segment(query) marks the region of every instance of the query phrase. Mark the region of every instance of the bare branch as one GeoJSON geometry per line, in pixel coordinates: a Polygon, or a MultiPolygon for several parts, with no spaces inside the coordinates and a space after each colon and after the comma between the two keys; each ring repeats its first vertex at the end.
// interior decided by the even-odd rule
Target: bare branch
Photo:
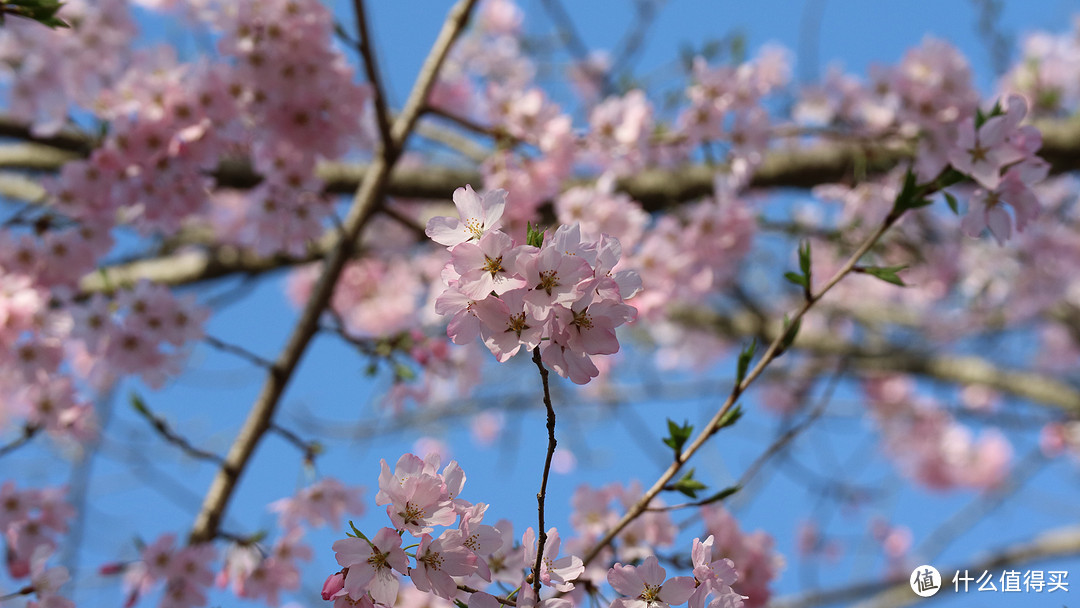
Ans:
{"type": "Polygon", "coordinates": [[[357,42],[359,52],[362,56],[367,76],[373,91],[373,103],[375,110],[377,124],[383,147],[391,151],[394,144],[391,133],[390,115],[386,103],[385,90],[379,73],[377,61],[371,41],[370,29],[367,23],[367,17],[363,4],[363,0],[353,0],[353,4],[359,38],[357,42]]]}
{"type": "Polygon", "coordinates": [[[532,583],[535,594],[539,597],[541,584],[540,575],[542,560],[547,538],[545,519],[545,509],[546,491],[549,478],[552,459],[557,445],[555,434],[556,424],[556,418],[551,399],[548,380],[548,372],[541,359],[540,347],[533,348],[533,361],[539,370],[543,387],[543,399],[547,414],[547,420],[546,424],[548,440],[545,462],[543,470],[540,490],[536,495],[538,506],[537,552],[532,573],[532,583]]]}
{"type": "Polygon", "coordinates": [[[257,366],[269,369],[273,366],[272,362],[240,346],[228,343],[209,335],[204,335],[204,341],[211,346],[219,350],[233,354],[246,360],[257,366]]]}
{"type": "Polygon", "coordinates": [[[194,446],[189,440],[172,429],[166,420],[157,415],[137,396],[133,396],[132,404],[134,409],[152,426],[154,430],[166,440],[179,448],[192,458],[213,462],[219,464],[224,464],[224,459],[219,455],[194,446]]]}
{"type": "Polygon", "coordinates": [[[0,445],[0,457],[4,456],[27,444],[40,430],[39,426],[31,424],[26,424],[22,429],[20,436],[6,444],[0,445]]]}

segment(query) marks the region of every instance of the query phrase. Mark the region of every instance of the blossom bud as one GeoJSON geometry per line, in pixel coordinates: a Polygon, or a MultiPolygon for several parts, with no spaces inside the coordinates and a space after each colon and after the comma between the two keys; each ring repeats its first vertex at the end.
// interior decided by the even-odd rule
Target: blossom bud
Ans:
{"type": "Polygon", "coordinates": [[[322,590],[322,598],[325,600],[330,600],[344,588],[344,572],[338,572],[329,576],[324,583],[322,590]]]}

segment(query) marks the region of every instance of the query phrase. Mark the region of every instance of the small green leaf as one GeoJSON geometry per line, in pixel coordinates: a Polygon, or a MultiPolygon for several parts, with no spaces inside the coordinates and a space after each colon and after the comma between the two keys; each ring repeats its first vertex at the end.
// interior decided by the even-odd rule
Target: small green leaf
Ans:
{"type": "Polygon", "coordinates": [[[898,265],[900,266],[882,267],[873,266],[869,267],[859,267],[859,271],[876,277],[889,283],[903,287],[907,286],[903,281],[896,273],[907,268],[907,265],[898,265]]]}
{"type": "Polygon", "coordinates": [[[357,529],[352,520],[349,520],[349,525],[353,533],[353,537],[362,539],[367,540],[370,544],[370,540],[358,529],[357,529]]]}
{"type": "Polygon", "coordinates": [[[692,499],[697,499],[697,492],[706,489],[706,485],[697,480],[693,479],[694,469],[690,469],[683,477],[670,486],[670,489],[680,492],[692,499]]]}
{"type": "Polygon", "coordinates": [[[810,241],[808,240],[800,244],[799,253],[799,261],[802,274],[806,277],[808,282],[811,275],[811,248],[810,241]]]}
{"type": "Polygon", "coordinates": [[[777,353],[778,356],[787,350],[792,344],[796,338],[801,326],[801,319],[797,320],[792,327],[792,325],[787,315],[785,315],[783,327],[784,337],[779,346],[777,353]]]}
{"type": "Polygon", "coordinates": [[[674,450],[677,459],[681,454],[683,447],[690,438],[692,433],[693,427],[686,421],[680,426],[670,419],[666,419],[669,431],[669,437],[663,439],[663,442],[674,450]]]}
{"type": "Polygon", "coordinates": [[[544,231],[532,226],[531,222],[527,222],[527,236],[526,243],[531,246],[538,247],[538,248],[542,246],[544,238],[544,231]]]}
{"type": "Polygon", "coordinates": [[[740,405],[736,405],[721,417],[716,426],[717,430],[732,426],[742,417],[744,413],[740,405]]]}
{"type": "Polygon", "coordinates": [[[735,485],[723,489],[716,493],[701,500],[701,504],[710,504],[716,502],[722,501],[741,490],[741,486],[735,485]]]}
{"type": "Polygon", "coordinates": [[[737,366],[737,376],[736,380],[737,384],[741,384],[746,375],[750,364],[756,352],[757,345],[757,341],[755,337],[748,346],[743,349],[739,356],[737,366]]]}
{"type": "Polygon", "coordinates": [[[784,274],[785,278],[792,283],[804,288],[808,288],[809,284],[805,276],[789,271],[784,274]]]}
{"type": "Polygon", "coordinates": [[[955,215],[959,215],[958,202],[955,196],[950,193],[946,191],[943,194],[949,207],[955,215]]]}
{"type": "Polygon", "coordinates": [[[891,215],[895,217],[902,215],[905,211],[918,208],[932,204],[931,200],[925,198],[923,189],[920,188],[917,182],[917,178],[913,171],[909,168],[905,176],[905,180],[901,191],[897,196],[895,200],[891,215]]]}
{"type": "Polygon", "coordinates": [[[150,416],[151,414],[148,407],[139,394],[132,392],[130,396],[131,407],[144,416],[150,416]]]}
{"type": "Polygon", "coordinates": [[[401,363],[395,363],[394,372],[396,378],[403,381],[408,381],[416,378],[416,373],[412,368],[405,364],[401,363]]]}

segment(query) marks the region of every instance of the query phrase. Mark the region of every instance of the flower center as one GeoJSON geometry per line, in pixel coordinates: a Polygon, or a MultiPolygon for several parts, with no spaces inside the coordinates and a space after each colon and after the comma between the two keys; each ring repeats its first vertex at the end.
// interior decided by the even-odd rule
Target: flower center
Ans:
{"type": "Polygon", "coordinates": [[[483,223],[479,219],[473,218],[468,218],[464,223],[466,230],[471,234],[473,239],[478,239],[483,235],[484,229],[483,223]]]}
{"type": "Polygon", "coordinates": [[[537,287],[544,290],[548,295],[552,295],[552,289],[559,285],[558,278],[558,274],[556,270],[552,270],[548,271],[542,271],[539,273],[540,277],[540,282],[537,287]]]}
{"type": "Polygon", "coordinates": [[[503,272],[504,270],[502,263],[502,255],[495,259],[485,256],[486,261],[482,269],[489,272],[494,277],[499,272],[503,272]]]}

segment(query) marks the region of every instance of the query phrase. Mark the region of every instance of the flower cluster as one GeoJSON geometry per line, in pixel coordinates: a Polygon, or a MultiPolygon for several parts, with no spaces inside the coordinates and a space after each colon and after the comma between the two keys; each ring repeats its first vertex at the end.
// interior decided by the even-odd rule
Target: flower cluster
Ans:
{"type": "Polygon", "coordinates": [[[17,490],[12,481],[6,481],[0,487],[0,533],[7,546],[6,564],[9,574],[14,578],[24,578],[40,571],[34,560],[41,562],[57,549],[56,535],[67,533],[69,519],[74,516],[75,511],[64,499],[65,490],[61,488],[29,489],[17,490]]]}
{"type": "MultiPolygon", "coordinates": [[[[721,505],[714,504],[703,506],[700,512],[708,533],[713,540],[711,554],[724,556],[738,566],[738,579],[734,582],[727,582],[731,577],[726,573],[726,566],[711,561],[712,569],[724,583],[731,586],[736,594],[743,596],[745,608],[759,608],[768,604],[771,597],[769,585],[779,574],[785,563],[783,557],[774,550],[774,538],[762,530],[747,533],[742,531],[734,517],[721,505]]],[[[699,560],[695,551],[695,576],[699,576],[698,564],[713,559],[701,548],[701,554],[706,556],[699,560]]],[[[730,594],[720,594],[732,599],[730,594]]]]}
{"type": "Polygon", "coordinates": [[[170,372],[174,372],[186,358],[188,345],[203,337],[203,325],[210,311],[198,305],[192,297],[179,297],[166,287],[143,281],[131,289],[119,291],[113,299],[98,293],[85,302],[69,305],[72,364],[81,375],[90,379],[92,384],[102,386],[110,384],[121,374],[137,374],[152,387],[160,386],[170,372]]]}
{"type": "Polygon", "coordinates": [[[672,605],[687,603],[688,608],[704,608],[707,601],[709,608],[740,608],[746,598],[733,591],[731,585],[739,578],[731,559],[712,559],[712,547],[714,540],[712,535],[703,542],[698,538],[694,538],[692,552],[693,576],[686,576],[666,578],[666,571],[655,556],[648,556],[639,566],[616,564],[608,571],[607,578],[613,589],[623,596],[612,601],[611,608],[668,608],[672,605]]]}
{"type": "Polygon", "coordinates": [[[987,489],[994,488],[1004,481],[1012,456],[1012,449],[1007,437],[994,430],[986,430],[976,441],[970,429],[956,421],[952,415],[936,401],[916,395],[912,381],[902,376],[888,376],[868,380],[864,386],[871,412],[881,431],[886,452],[894,460],[903,474],[931,489],[944,490],[960,487],[987,489]]]}
{"type": "Polygon", "coordinates": [[[164,582],[165,591],[161,602],[162,606],[181,608],[206,605],[208,589],[215,580],[209,564],[216,558],[216,551],[212,545],[207,543],[177,548],[175,534],[165,534],[143,549],[139,560],[124,567],[124,582],[128,595],[126,606],[133,606],[139,598],[151,592],[159,582],[164,582]]]}
{"type": "Polygon", "coordinates": [[[622,252],[617,239],[603,235],[596,241],[584,241],[578,224],[558,228],[550,239],[536,238],[536,244],[521,245],[499,229],[507,194],[499,189],[480,196],[468,186],[453,193],[460,218],[437,217],[430,220],[426,232],[431,239],[450,248],[451,258],[442,275],[448,286],[435,302],[438,313],[452,316],[447,333],[456,344],[468,343],[478,336],[501,363],[523,348],[530,350],[539,346],[543,362],[580,385],[600,374],[590,356],[616,353],[619,347],[614,328],[635,318],[637,310],[622,302],[640,291],[641,281],[635,271],[614,271],[622,252]]]}
{"type": "MultiPolygon", "coordinates": [[[[343,570],[328,576],[321,595],[341,608],[355,604],[393,606],[400,586],[399,574],[408,576],[417,590],[450,600],[459,598],[461,581],[482,586],[494,580],[525,586],[524,569],[536,554],[535,533],[531,528],[525,532],[521,547],[514,548],[512,526],[501,520],[495,527],[482,523],[488,506],[482,503],[474,504],[460,498],[466,475],[454,460],[439,472],[441,460],[437,454],[430,454],[424,459],[405,453],[392,469],[383,461],[375,504],[387,506],[387,514],[393,527],[385,527],[369,538],[353,528],[357,535],[334,542],[333,549],[343,570]],[[420,540],[410,555],[402,545],[402,536],[406,532],[420,540]],[[434,537],[435,528],[452,526],[458,525],[434,537]]],[[[581,559],[574,557],[557,558],[559,543],[557,531],[551,529],[539,579],[543,584],[561,590],[572,590],[572,581],[583,571],[581,559]]],[[[470,603],[477,600],[479,594],[473,593],[470,603]]]]}
{"type": "Polygon", "coordinates": [[[1027,102],[1017,94],[1007,97],[1004,113],[993,115],[977,124],[977,117],[971,117],[961,123],[956,143],[948,153],[949,162],[957,170],[973,178],[978,186],[970,200],[968,211],[962,222],[962,229],[971,236],[977,236],[987,227],[1000,244],[1011,237],[1013,221],[1001,205],[1007,202],[1014,210],[1016,228],[1019,232],[1040,213],[1040,202],[1032,187],[1047,177],[1050,168],[1048,162],[1034,155],[1043,142],[1039,130],[1031,125],[1019,126],[1027,113],[1027,102]]]}

